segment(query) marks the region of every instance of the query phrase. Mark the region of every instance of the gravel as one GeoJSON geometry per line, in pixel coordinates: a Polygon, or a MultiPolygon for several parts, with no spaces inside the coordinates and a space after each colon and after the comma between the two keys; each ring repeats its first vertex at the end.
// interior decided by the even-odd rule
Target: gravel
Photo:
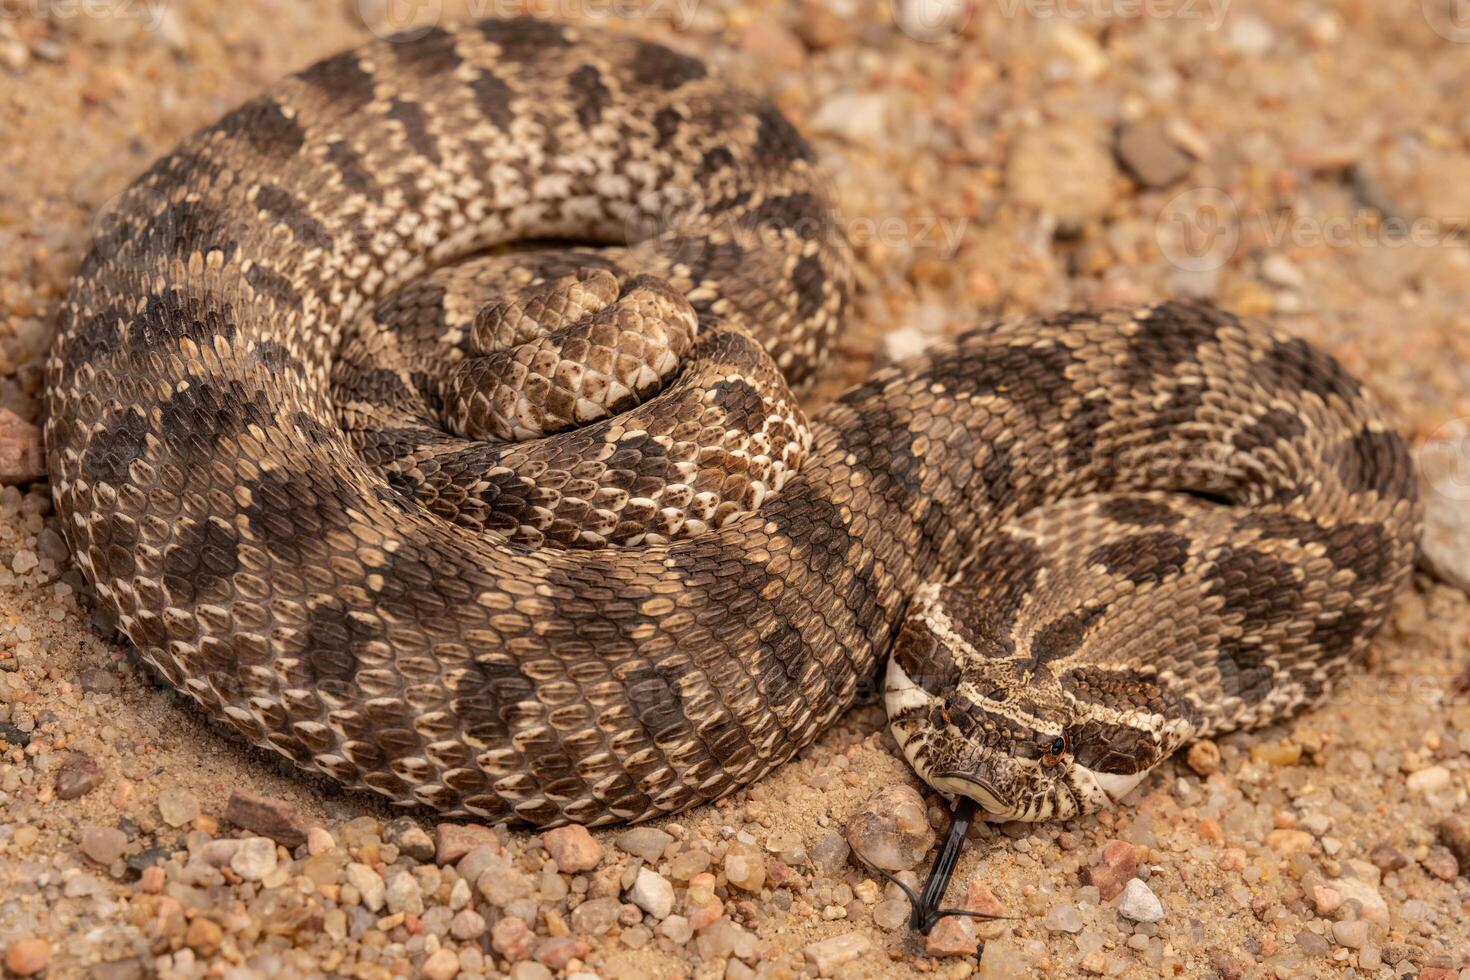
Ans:
{"type": "Polygon", "coordinates": [[[1123,918],[1140,923],[1156,923],[1164,919],[1165,912],[1162,903],[1143,881],[1136,878],[1129,880],[1118,904],[1118,912],[1123,918]]]}
{"type": "MultiPolygon", "coordinates": [[[[822,975],[1016,978],[1044,975],[1457,978],[1470,948],[1470,708],[1454,685],[1465,670],[1470,600],[1426,575],[1399,600],[1368,661],[1323,708],[1267,730],[1197,744],[1150,776],[1119,809],[1058,826],[976,826],[947,901],[969,906],[982,886],[1008,918],[948,926],[932,946],[909,934],[907,901],[850,850],[849,821],[895,818],[869,805],[883,788],[908,798],[898,875],[917,888],[945,821],[939,799],[918,789],[870,701],[769,778],[711,806],[639,827],[538,834],[391,811],[371,797],[333,790],[231,740],[158,685],[94,611],[43,486],[22,471],[0,489],[0,942],[9,975],[91,978],[348,976],[541,979],[822,975]],[[1136,922],[1124,912],[1141,888],[1158,900],[1163,918],[1136,922]]],[[[682,42],[778,101],[815,140],[857,246],[861,292],[816,403],[866,376],[891,327],[904,329],[891,354],[956,332],[983,315],[1142,302],[1180,291],[1205,296],[1328,346],[1376,391],[1423,453],[1441,573],[1462,569],[1468,514],[1457,432],[1470,414],[1464,234],[1447,230],[1469,186],[1465,120],[1453,101],[1423,96],[1465,88],[1465,50],[1433,34],[1415,4],[1301,10],[1237,0],[1221,25],[1144,16],[1107,32],[1090,23],[1008,16],[991,4],[902,5],[908,29],[944,35],[924,42],[891,27],[887,4],[849,6],[826,0],[773,7],[698,3],[682,42]],[[1192,263],[1173,247],[1167,205],[1225,191],[1239,235],[1218,263],[1192,263]],[[1439,245],[1388,242],[1380,219],[1395,212],[1440,222],[1439,245]],[[1337,244],[1309,234],[1332,220],[1353,232],[1337,244]],[[951,240],[932,232],[942,218],[958,229],[951,240]]],[[[224,5],[175,0],[160,31],[84,13],[0,20],[0,70],[7,78],[6,190],[0,193],[0,476],[37,465],[40,376],[63,288],[80,261],[95,211],[176,140],[285,72],[363,36],[354,4],[224,5]]]]}

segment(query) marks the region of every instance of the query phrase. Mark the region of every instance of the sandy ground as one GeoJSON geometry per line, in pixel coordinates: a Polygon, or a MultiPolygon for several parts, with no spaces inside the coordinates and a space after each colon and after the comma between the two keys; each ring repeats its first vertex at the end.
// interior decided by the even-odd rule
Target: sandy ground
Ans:
{"type": "MultiPolygon", "coordinates": [[[[0,945],[9,973],[57,977],[566,976],[1009,976],[1050,975],[1470,978],[1470,835],[1461,823],[1470,783],[1470,699],[1456,684],[1470,648],[1470,601],[1424,576],[1400,601],[1367,669],[1321,710],[1162,765],[1123,810],[1058,826],[981,828],[959,868],[952,901],[993,899],[1013,918],[980,926],[984,957],[974,956],[975,930],[950,930],[951,956],[936,956],[896,921],[894,896],[845,855],[841,828],[881,787],[916,784],[868,705],[759,787],[628,838],[615,831],[562,839],[501,830],[452,861],[453,833],[398,825],[374,800],[344,794],[222,736],[144,672],[91,612],[38,483],[0,492],[0,945]],[[1163,913],[1127,919],[1096,866],[1134,866],[1163,913]],[[225,811],[233,791],[263,795],[284,827],[225,811]]],[[[811,137],[829,168],[861,261],[862,298],[822,397],[982,315],[1190,295],[1267,317],[1331,349],[1380,394],[1418,444],[1470,409],[1470,21],[1447,0],[1271,4],[1254,0],[1006,0],[974,10],[942,0],[912,3],[561,0],[545,10],[573,20],[627,14],[621,26],[686,46],[777,101],[811,137]]],[[[107,201],[171,143],[288,71],[363,37],[411,4],[271,1],[0,0],[0,405],[33,422],[55,306],[107,201]]],[[[469,13],[516,13],[486,0],[469,13]]]]}

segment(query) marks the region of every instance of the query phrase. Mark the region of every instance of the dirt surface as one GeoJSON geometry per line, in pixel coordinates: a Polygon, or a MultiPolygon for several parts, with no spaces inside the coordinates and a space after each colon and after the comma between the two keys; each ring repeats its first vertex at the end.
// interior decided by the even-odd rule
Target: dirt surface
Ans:
{"type": "MultiPolygon", "coordinates": [[[[998,908],[1012,918],[944,929],[930,949],[905,928],[897,892],[847,856],[843,828],[880,789],[916,785],[871,706],[860,707],[795,762],[750,791],[638,832],[547,835],[501,830],[471,840],[424,817],[418,826],[225,737],[149,677],[93,612],[58,534],[43,481],[0,491],[0,949],[6,974],[60,977],[553,977],[1039,975],[1470,978],[1470,701],[1462,675],[1470,655],[1470,601],[1424,575],[1400,601],[1366,668],[1326,705],[1287,724],[1197,749],[1162,766],[1119,811],[1056,826],[981,826],[961,863],[950,901],[998,908]],[[233,792],[268,798],[263,804],[226,811],[233,792]]],[[[1253,0],[1000,0],[975,10],[946,0],[910,3],[563,0],[537,10],[662,38],[704,55],[747,86],[771,95],[813,139],[829,169],[861,262],[861,298],[818,402],[872,369],[987,315],[1192,295],[1271,319],[1331,349],[1380,394],[1418,445],[1470,410],[1470,25],[1448,0],[1272,4],[1253,0]]],[[[519,5],[261,0],[0,0],[0,409],[0,467],[12,482],[34,470],[41,358],[52,334],[55,306],[106,203],[170,144],[281,76],[415,8],[418,21],[520,11],[519,5]]],[[[1449,526],[1470,524],[1465,495],[1430,493],[1449,526]]],[[[919,820],[945,821],[931,799],[919,820]]]]}

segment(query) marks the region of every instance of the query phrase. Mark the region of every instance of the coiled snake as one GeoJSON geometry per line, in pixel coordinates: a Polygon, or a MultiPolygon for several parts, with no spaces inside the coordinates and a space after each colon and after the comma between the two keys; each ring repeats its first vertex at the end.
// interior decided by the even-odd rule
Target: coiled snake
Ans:
{"type": "Polygon", "coordinates": [[[787,761],[852,703],[896,645],[885,686],[895,733],[924,778],[1010,817],[1064,816],[1120,792],[1186,738],[1275,718],[1313,700],[1364,648],[1411,565],[1420,514],[1406,449],[1354,378],[1313,347],[1217,311],[1182,305],[995,322],[873,378],[806,421],[786,385],[808,379],[846,313],[851,261],[806,144],[776,109],[713,78],[701,62],[652,43],[516,19],[379,41],[313,65],[193,136],[147,171],[120,201],[71,287],[48,368],[48,464],[64,531],[82,569],[129,639],[176,686],[251,741],[394,802],[541,825],[642,820],[727,794],[787,761]],[[553,244],[508,254],[493,247],[529,239],[553,244]]]}

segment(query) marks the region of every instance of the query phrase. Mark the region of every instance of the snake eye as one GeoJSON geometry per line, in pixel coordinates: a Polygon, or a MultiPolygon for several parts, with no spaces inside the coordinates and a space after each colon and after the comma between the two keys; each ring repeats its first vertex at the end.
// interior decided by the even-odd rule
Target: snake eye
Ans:
{"type": "Polygon", "coordinates": [[[1046,749],[1041,760],[1042,765],[1049,767],[1057,765],[1061,761],[1060,758],[1066,749],[1066,743],[1065,739],[1061,737],[1056,737],[1046,749]]]}

